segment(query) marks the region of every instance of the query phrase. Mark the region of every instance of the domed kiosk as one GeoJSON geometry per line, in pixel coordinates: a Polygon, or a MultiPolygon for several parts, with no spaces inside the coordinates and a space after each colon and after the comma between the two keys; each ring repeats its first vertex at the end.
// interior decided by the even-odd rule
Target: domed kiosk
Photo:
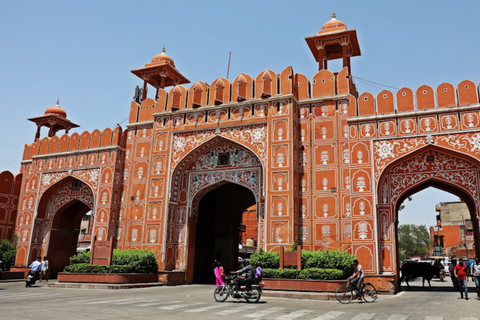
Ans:
{"type": "Polygon", "coordinates": [[[58,99],[56,105],[50,107],[46,109],[43,116],[33,118],[29,118],[28,120],[36,123],[37,127],[37,131],[35,136],[35,140],[40,139],[40,131],[42,126],[48,127],[49,129],[48,137],[51,137],[55,135],[58,130],[65,130],[67,134],[70,129],[80,126],[74,123],[73,123],[67,119],[67,113],[59,105],[59,101],[58,99]]]}

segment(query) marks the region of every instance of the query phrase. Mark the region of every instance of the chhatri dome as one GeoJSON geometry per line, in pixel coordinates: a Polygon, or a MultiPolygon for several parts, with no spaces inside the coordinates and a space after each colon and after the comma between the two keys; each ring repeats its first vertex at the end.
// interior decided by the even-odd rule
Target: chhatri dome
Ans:
{"type": "Polygon", "coordinates": [[[66,118],[67,116],[66,112],[61,108],[59,106],[59,100],[57,100],[57,102],[55,106],[50,107],[46,109],[44,115],[56,115],[61,117],[66,118]]]}
{"type": "Polygon", "coordinates": [[[338,31],[343,30],[347,30],[347,28],[345,24],[341,21],[336,19],[336,15],[334,11],[333,11],[331,20],[330,20],[323,25],[320,31],[318,31],[318,35],[319,34],[327,32],[338,31]]]}
{"type": "Polygon", "coordinates": [[[175,66],[173,59],[167,55],[166,56],[165,50],[165,46],[163,46],[162,53],[157,55],[152,58],[150,66],[152,64],[160,64],[167,63],[173,65],[171,66],[175,66]]]}

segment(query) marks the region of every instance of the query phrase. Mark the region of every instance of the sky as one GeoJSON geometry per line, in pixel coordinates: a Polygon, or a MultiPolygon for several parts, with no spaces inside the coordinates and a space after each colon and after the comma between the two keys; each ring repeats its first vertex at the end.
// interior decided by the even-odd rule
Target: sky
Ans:
{"type": "MultiPolygon", "coordinates": [[[[318,67],[304,39],[315,34],[331,17],[332,12],[351,29],[356,29],[362,56],[352,58],[352,71],[358,91],[376,94],[384,89],[395,91],[403,87],[415,89],[424,84],[436,87],[445,81],[455,85],[466,79],[480,83],[479,55],[480,1],[361,1],[355,0],[333,1],[316,0],[288,1],[279,0],[245,1],[123,1],[119,0],[45,1],[3,1],[0,16],[0,132],[0,171],[19,172],[24,143],[33,143],[36,130],[35,124],[25,119],[41,115],[59,99],[68,119],[81,126],[71,132],[91,131],[121,124],[125,128],[134,87],[143,83],[129,71],[142,67],[165,46],[167,54],[174,59],[177,69],[193,83],[200,80],[209,83],[219,77],[226,77],[230,51],[231,57],[229,81],[242,72],[254,77],[266,68],[279,73],[288,66],[312,79],[318,67]]],[[[429,198],[435,198],[433,206],[423,208],[427,201],[421,201],[415,209],[422,212],[434,211],[434,206],[445,198],[444,193],[426,192],[429,198]]],[[[329,63],[329,71],[339,71],[340,63],[329,63]]],[[[402,213],[406,216],[412,201],[402,213]]],[[[42,138],[48,133],[44,127],[42,138]]]]}

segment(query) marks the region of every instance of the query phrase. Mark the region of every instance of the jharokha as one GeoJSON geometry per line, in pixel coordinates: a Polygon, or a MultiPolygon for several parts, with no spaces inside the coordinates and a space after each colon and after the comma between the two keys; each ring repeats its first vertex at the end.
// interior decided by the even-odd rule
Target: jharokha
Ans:
{"type": "Polygon", "coordinates": [[[232,81],[220,77],[210,84],[199,81],[187,88],[181,85],[191,82],[178,71],[173,59],[163,52],[132,73],[145,82],[131,104],[129,122],[126,127],[69,134],[77,125],[67,120],[66,112],[57,105],[47,109],[43,116],[30,118],[39,128],[33,144],[26,144],[19,174],[0,173],[0,238],[11,238],[13,231],[19,237],[15,269],[25,268],[38,256],[47,256],[54,272],[60,272],[77,249],[81,219],[91,210],[92,221],[86,233],[100,239],[114,238],[117,249],[149,249],[158,257],[160,275],[174,274],[185,283],[204,281],[210,276],[214,259],[221,260],[227,270],[235,269],[243,230],[253,234],[256,247],[270,252],[297,244],[306,250],[341,250],[354,254],[381,290],[398,287],[398,209],[406,197],[431,186],[454,193],[467,203],[473,224],[476,254],[480,256],[478,216],[480,209],[480,111],[478,88],[474,82],[466,80],[455,86],[445,82],[434,89],[426,84],[415,90],[404,88],[395,93],[384,90],[375,97],[369,93],[358,94],[351,75],[351,58],[361,54],[356,32],[334,17],[316,34],[305,39],[320,70],[310,79],[288,67],[279,73],[267,69],[254,77],[242,73],[232,81]],[[328,70],[327,61],[342,58],[344,67],[336,74],[328,70]],[[245,211],[254,207],[255,213],[248,221],[242,220],[245,211]],[[147,98],[147,86],[155,88],[155,99],[147,98]],[[42,125],[49,128],[48,137],[39,137],[42,125]]]}

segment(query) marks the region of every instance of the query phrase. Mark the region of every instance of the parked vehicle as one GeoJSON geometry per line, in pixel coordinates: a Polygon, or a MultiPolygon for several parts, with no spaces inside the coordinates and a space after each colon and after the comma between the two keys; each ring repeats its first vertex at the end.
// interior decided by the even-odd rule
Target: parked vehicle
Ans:
{"type": "Polygon", "coordinates": [[[252,293],[246,293],[246,286],[240,286],[240,292],[235,293],[235,289],[234,280],[238,277],[237,274],[230,273],[230,274],[226,276],[225,281],[225,285],[221,285],[215,289],[214,293],[214,297],[217,302],[224,302],[229,296],[234,299],[244,299],[248,302],[259,302],[262,292],[263,283],[259,284],[252,284],[252,293]]]}

